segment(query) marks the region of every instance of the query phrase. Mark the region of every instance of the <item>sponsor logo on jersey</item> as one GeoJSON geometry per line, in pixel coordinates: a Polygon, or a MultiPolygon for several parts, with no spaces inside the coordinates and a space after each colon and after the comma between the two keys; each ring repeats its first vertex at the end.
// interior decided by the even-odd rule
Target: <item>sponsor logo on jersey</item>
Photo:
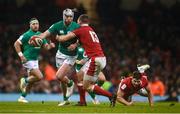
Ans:
{"type": "Polygon", "coordinates": [[[64,34],[64,31],[62,30],[59,31],[60,34],[64,34]]]}

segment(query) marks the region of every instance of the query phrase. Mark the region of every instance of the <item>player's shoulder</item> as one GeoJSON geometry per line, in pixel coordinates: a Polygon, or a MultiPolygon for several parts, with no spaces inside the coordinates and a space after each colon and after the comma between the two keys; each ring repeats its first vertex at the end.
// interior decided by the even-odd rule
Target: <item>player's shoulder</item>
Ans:
{"type": "Polygon", "coordinates": [[[36,35],[37,34],[38,35],[42,33],[41,31],[37,31],[36,35]]]}
{"type": "Polygon", "coordinates": [[[73,21],[71,24],[71,26],[76,27],[74,28],[79,28],[81,26],[79,24],[73,21]]]}
{"type": "Polygon", "coordinates": [[[63,25],[63,21],[59,21],[57,22],[56,22],[52,25],[57,26],[63,25]]]}
{"type": "Polygon", "coordinates": [[[148,81],[148,79],[146,75],[142,75],[141,79],[144,81],[148,81]]]}
{"type": "Polygon", "coordinates": [[[127,81],[132,80],[132,76],[128,76],[130,77],[127,77],[123,80],[127,81]]]}
{"type": "Polygon", "coordinates": [[[74,21],[72,21],[72,24],[80,26],[79,25],[79,24],[74,21]]]}
{"type": "Polygon", "coordinates": [[[30,32],[32,31],[28,30],[21,35],[21,36],[26,37],[27,37],[32,33],[30,32]]]}
{"type": "Polygon", "coordinates": [[[127,84],[130,82],[131,78],[132,77],[126,77],[128,78],[124,78],[122,81],[122,83],[127,84]]]}

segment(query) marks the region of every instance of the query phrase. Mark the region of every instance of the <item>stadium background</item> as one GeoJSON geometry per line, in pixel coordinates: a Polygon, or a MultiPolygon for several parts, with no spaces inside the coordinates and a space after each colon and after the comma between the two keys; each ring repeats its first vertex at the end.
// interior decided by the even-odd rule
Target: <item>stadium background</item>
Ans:
{"type": "MultiPolygon", "coordinates": [[[[62,11],[66,8],[76,8],[79,10],[75,14],[75,21],[79,15],[86,12],[91,18],[92,24],[99,37],[108,60],[108,63],[104,71],[107,79],[110,85],[107,89],[111,91],[116,87],[118,82],[117,80],[123,71],[131,71],[135,70],[138,63],[142,64],[147,63],[151,65],[151,68],[148,72],[150,81],[155,95],[158,96],[173,96],[177,97],[180,93],[180,25],[180,13],[180,0],[0,0],[0,40],[1,38],[0,47],[0,93],[2,100],[4,94],[12,95],[19,94],[19,89],[18,85],[20,77],[24,74],[19,58],[15,52],[13,44],[19,36],[29,28],[29,19],[36,16],[40,22],[40,29],[42,32],[47,29],[52,24],[62,19],[62,11]],[[160,82],[160,88],[157,87],[160,82]]],[[[33,87],[32,93],[41,93],[46,94],[57,93],[61,93],[59,86],[53,74],[55,71],[55,57],[56,49],[47,52],[43,50],[40,57],[40,67],[45,75],[45,79],[33,87]]],[[[75,88],[75,93],[77,93],[77,89],[75,88]]]]}

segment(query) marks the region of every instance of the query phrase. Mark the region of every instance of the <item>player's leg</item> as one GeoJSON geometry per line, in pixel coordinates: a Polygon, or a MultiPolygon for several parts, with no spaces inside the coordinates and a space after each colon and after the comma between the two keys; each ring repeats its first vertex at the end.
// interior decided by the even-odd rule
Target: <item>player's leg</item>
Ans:
{"type": "Polygon", "coordinates": [[[63,64],[58,70],[56,74],[57,79],[61,82],[61,86],[63,94],[63,100],[65,100],[61,103],[57,105],[59,106],[68,105],[69,103],[68,98],[71,96],[67,96],[67,87],[73,87],[73,83],[74,84],[72,80],[68,80],[70,79],[66,76],[68,72],[71,68],[72,67],[67,64],[63,64]]]}
{"type": "Polygon", "coordinates": [[[56,74],[56,76],[59,81],[64,83],[67,84],[67,89],[66,96],[69,97],[71,96],[73,87],[74,86],[74,82],[68,78],[64,78],[68,73],[71,69],[72,67],[72,66],[66,63],[63,63],[63,64],[58,70],[56,74]]]}
{"type": "MultiPolygon", "coordinates": [[[[138,71],[142,74],[145,74],[145,71],[150,68],[150,65],[148,64],[143,64],[145,65],[138,64],[137,67],[138,71]]],[[[147,97],[148,93],[146,90],[146,89],[143,88],[141,89],[137,92],[139,95],[147,97]]]]}
{"type": "Polygon", "coordinates": [[[96,80],[97,82],[98,76],[101,70],[105,67],[106,63],[106,58],[104,57],[97,57],[95,58],[91,58],[85,65],[83,69],[84,69],[84,73],[83,84],[84,89],[88,91],[94,92],[95,94],[102,95],[108,97],[113,105],[114,106],[116,98],[116,96],[109,92],[103,89],[97,85],[95,85],[96,80]]]}
{"type": "MultiPolygon", "coordinates": [[[[105,76],[102,71],[101,73],[100,71],[98,78],[97,85],[101,87],[104,83],[106,80],[105,76]]],[[[88,92],[92,99],[93,104],[100,104],[99,100],[96,98],[96,96],[94,92],[89,92],[91,91],[88,92]]]]}
{"type": "MultiPolygon", "coordinates": [[[[66,97],[67,86],[66,83],[60,81],[60,87],[62,90],[63,98],[63,102],[62,102],[59,104],[60,106],[67,105],[69,104],[68,97],[66,97]]],[[[62,65],[65,60],[65,58],[62,54],[57,52],[56,57],[56,66],[58,70],[62,65]]],[[[64,76],[65,79],[67,76],[64,76]]]]}
{"type": "Polygon", "coordinates": [[[65,58],[61,57],[62,58],[64,59],[62,59],[56,58],[57,62],[57,63],[59,66],[59,68],[57,72],[56,71],[56,76],[58,80],[62,83],[64,83],[60,85],[64,85],[63,87],[64,91],[63,89],[64,102],[58,104],[58,106],[61,106],[70,104],[68,100],[70,96],[71,96],[73,92],[74,84],[73,80],[71,80],[68,78],[68,74],[70,73],[75,62],[76,57],[73,57],[65,56],[65,58]]]}
{"type": "Polygon", "coordinates": [[[43,75],[39,69],[38,62],[39,61],[29,61],[23,65],[26,69],[27,67],[28,73],[28,77],[24,78],[26,77],[21,78],[20,84],[21,94],[20,99],[19,97],[18,101],[21,102],[27,103],[28,102],[25,98],[30,89],[35,82],[40,81],[43,77],[43,75]]]}
{"type": "Polygon", "coordinates": [[[106,80],[106,78],[103,72],[100,72],[98,78],[98,83],[97,81],[98,86],[102,86],[106,80]]]}
{"type": "Polygon", "coordinates": [[[77,81],[77,86],[80,98],[80,100],[77,105],[76,103],[76,106],[86,106],[87,105],[86,102],[85,95],[85,91],[83,87],[83,81],[82,83],[83,79],[83,74],[84,76],[83,71],[79,70],[76,70],[76,74],[78,81],[77,79],[78,83],[77,81]]]}

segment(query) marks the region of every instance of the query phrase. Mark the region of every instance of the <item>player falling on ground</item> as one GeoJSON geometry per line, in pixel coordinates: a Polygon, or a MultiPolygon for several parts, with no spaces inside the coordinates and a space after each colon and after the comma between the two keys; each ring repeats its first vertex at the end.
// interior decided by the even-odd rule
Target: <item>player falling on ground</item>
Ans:
{"type": "Polygon", "coordinates": [[[83,78],[83,88],[88,91],[93,92],[96,94],[105,96],[109,98],[111,102],[111,106],[114,106],[115,104],[116,99],[116,95],[113,94],[103,89],[97,85],[95,85],[96,80],[97,82],[98,76],[101,71],[106,65],[106,58],[101,47],[100,42],[97,35],[93,29],[89,26],[89,18],[85,13],[78,18],[78,25],[79,23],[81,27],[71,32],[66,35],[62,35],[55,38],[60,42],[63,42],[74,39],[78,38],[80,42],[80,43],[85,50],[86,54],[88,58],[88,61],[83,65],[82,70],[84,75],[83,78]]]}
{"type": "MultiPolygon", "coordinates": [[[[59,44],[58,49],[56,55],[56,66],[58,69],[57,73],[56,74],[57,79],[61,82],[62,89],[63,95],[63,100],[65,100],[57,105],[60,106],[67,105],[70,103],[69,100],[68,100],[71,95],[73,91],[74,86],[74,82],[68,78],[68,73],[70,73],[73,66],[74,66],[76,58],[77,58],[77,43],[76,45],[77,39],[73,39],[68,41],[60,43],[59,44]]],[[[63,20],[55,23],[47,30],[38,37],[43,38],[53,38],[57,35],[63,35],[68,33],[71,31],[77,29],[75,28],[79,28],[79,25],[75,22],[73,22],[74,14],[74,13],[70,8],[69,10],[68,8],[63,11],[63,20]]]]}
{"type": "Polygon", "coordinates": [[[32,36],[41,34],[42,33],[38,31],[39,29],[39,21],[36,19],[38,18],[32,18],[29,23],[30,25],[30,29],[18,38],[14,44],[15,49],[20,58],[23,65],[23,67],[27,69],[28,77],[25,77],[21,78],[20,83],[21,95],[19,99],[18,100],[19,102],[28,103],[28,102],[25,98],[31,87],[34,83],[40,81],[43,77],[43,75],[39,69],[38,61],[38,57],[40,52],[41,47],[47,50],[48,50],[55,47],[55,44],[53,43],[48,44],[46,40],[44,38],[41,43],[42,43],[42,46],[40,47],[35,47],[29,44],[29,40],[32,36]]]}
{"type": "MultiPolygon", "coordinates": [[[[77,83],[79,91],[80,97],[80,101],[75,105],[82,106],[86,106],[85,94],[85,90],[83,88],[83,82],[82,84],[83,79],[83,75],[84,75],[82,71],[79,70],[83,67],[82,66],[86,63],[87,60],[88,62],[88,57],[86,56],[83,48],[81,47],[83,46],[78,46],[78,51],[77,56],[78,54],[75,66],[77,78],[78,78],[78,83],[77,83]]],[[[106,80],[106,79],[103,73],[101,71],[98,77],[98,81],[97,82],[98,86],[102,86],[106,80]]],[[[93,92],[88,92],[92,99],[93,104],[100,104],[100,103],[96,97],[95,93],[93,92]]]]}
{"type": "Polygon", "coordinates": [[[131,99],[132,95],[136,93],[139,93],[141,95],[146,96],[148,97],[149,105],[152,106],[153,106],[153,99],[152,101],[153,96],[150,90],[147,77],[144,72],[147,68],[148,70],[149,65],[141,65],[143,66],[138,66],[138,71],[134,71],[132,76],[124,78],[125,79],[122,79],[119,85],[118,91],[117,94],[117,100],[118,102],[123,104],[129,106],[133,104],[133,101],[131,99]],[[143,90],[144,89],[146,90],[143,90]]]}

